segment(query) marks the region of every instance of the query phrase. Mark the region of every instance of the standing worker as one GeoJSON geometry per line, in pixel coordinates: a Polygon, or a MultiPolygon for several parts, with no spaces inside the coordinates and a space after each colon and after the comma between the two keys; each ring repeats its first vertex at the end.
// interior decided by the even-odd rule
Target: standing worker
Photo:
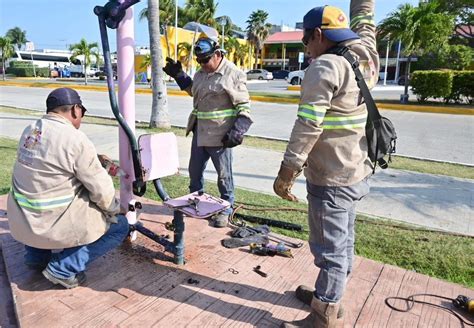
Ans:
{"type": "Polygon", "coordinates": [[[122,215],[118,215],[120,207],[111,178],[101,164],[93,144],[79,128],[86,110],[77,92],[69,88],[54,89],[48,96],[46,115],[26,127],[20,139],[12,180],[12,189],[8,196],[7,212],[10,229],[13,237],[25,245],[25,264],[34,269],[42,270],[43,275],[51,282],[69,288],[77,287],[85,281],[85,271],[88,264],[121,244],[128,234],[129,229],[127,219],[122,215]]]}
{"type": "Polygon", "coordinates": [[[344,57],[329,53],[336,47],[346,46],[358,60],[365,79],[370,87],[374,86],[378,76],[379,62],[376,46],[374,16],[374,0],[352,0],[350,5],[351,29],[342,10],[331,6],[313,8],[305,15],[303,21],[304,33],[302,41],[305,45],[307,54],[313,59],[305,74],[301,87],[301,96],[297,116],[279,173],[274,183],[274,192],[286,200],[297,201],[291,190],[294,181],[303,169],[307,180],[308,220],[310,229],[309,244],[317,266],[320,270],[314,289],[300,285],[296,291],[296,296],[311,307],[311,313],[307,318],[291,323],[285,323],[284,327],[335,327],[337,318],[343,317],[340,302],[343,295],[347,278],[351,271],[354,253],[354,236],[355,206],[369,191],[368,178],[372,171],[372,165],[369,159],[365,128],[367,117],[367,109],[360,94],[352,67],[344,57]]]}
{"type": "MultiPolygon", "coordinates": [[[[180,88],[193,97],[193,105],[194,109],[189,116],[186,135],[192,131],[193,135],[189,167],[190,183],[189,192],[204,191],[204,181],[203,174],[210,157],[216,169],[218,177],[217,183],[221,198],[233,205],[234,199],[234,189],[232,169],[232,148],[241,144],[244,136],[251,125],[249,95],[246,85],[246,75],[231,62],[224,57],[225,52],[221,49],[216,41],[206,37],[201,37],[195,44],[196,61],[201,65],[201,69],[196,73],[193,80],[183,71],[181,63],[168,58],[164,70],[167,74],[175,79],[180,88]]],[[[213,224],[216,227],[226,227],[233,208],[229,209],[215,216],[213,224]]]]}

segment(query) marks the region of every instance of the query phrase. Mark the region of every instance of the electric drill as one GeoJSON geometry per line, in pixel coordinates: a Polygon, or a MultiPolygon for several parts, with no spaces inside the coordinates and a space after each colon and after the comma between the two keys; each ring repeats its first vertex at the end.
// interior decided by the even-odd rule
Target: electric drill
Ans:
{"type": "Polygon", "coordinates": [[[469,313],[474,313],[474,299],[468,298],[469,297],[463,295],[459,295],[456,299],[453,299],[453,305],[457,308],[461,309],[469,313]]]}

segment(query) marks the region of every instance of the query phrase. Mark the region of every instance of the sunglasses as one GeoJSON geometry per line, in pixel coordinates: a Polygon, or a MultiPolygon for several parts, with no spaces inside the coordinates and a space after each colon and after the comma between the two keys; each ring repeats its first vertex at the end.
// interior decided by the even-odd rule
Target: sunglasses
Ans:
{"type": "Polygon", "coordinates": [[[307,46],[312,35],[313,35],[314,29],[305,29],[304,32],[302,40],[301,40],[305,47],[306,46],[307,46]]]}
{"type": "Polygon", "coordinates": [[[70,109],[73,110],[74,110],[75,106],[79,106],[80,107],[82,112],[81,117],[84,117],[86,112],[87,111],[85,107],[80,104],[76,104],[70,109]]]}
{"type": "Polygon", "coordinates": [[[199,64],[204,65],[202,64],[206,64],[210,61],[213,56],[213,55],[210,56],[199,59],[200,58],[196,58],[196,60],[199,64]]]}

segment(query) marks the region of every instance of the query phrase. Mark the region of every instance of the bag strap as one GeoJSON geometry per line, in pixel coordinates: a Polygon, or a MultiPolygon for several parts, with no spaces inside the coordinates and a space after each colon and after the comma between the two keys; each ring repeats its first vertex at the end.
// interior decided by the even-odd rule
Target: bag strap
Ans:
{"type": "Polygon", "coordinates": [[[334,54],[339,56],[343,56],[350,64],[355,74],[357,84],[361,92],[366,104],[369,118],[371,122],[375,122],[381,118],[379,111],[367,85],[359,68],[359,63],[352,55],[347,47],[336,46],[329,49],[326,53],[330,54],[334,54]]]}

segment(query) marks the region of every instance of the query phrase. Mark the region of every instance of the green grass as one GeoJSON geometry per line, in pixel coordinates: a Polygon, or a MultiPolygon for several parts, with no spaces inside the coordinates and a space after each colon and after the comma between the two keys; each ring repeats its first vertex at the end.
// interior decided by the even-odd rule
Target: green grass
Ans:
{"type": "MultiPolygon", "coordinates": [[[[474,256],[472,250],[473,238],[456,236],[433,232],[429,232],[386,220],[369,218],[359,215],[356,224],[356,251],[358,255],[418,272],[474,288],[474,256]]],[[[291,203],[274,196],[236,188],[236,202],[251,208],[271,208],[275,210],[256,211],[242,208],[239,213],[252,215],[280,220],[299,224],[303,226],[303,232],[291,231],[272,227],[272,231],[288,236],[308,240],[307,214],[303,211],[308,207],[302,203],[291,203]],[[283,207],[294,209],[298,211],[285,211],[278,209],[283,207]]],[[[6,194],[10,189],[12,169],[16,157],[17,141],[5,138],[0,138],[2,155],[0,159],[0,194],[6,194]]],[[[175,176],[162,179],[167,192],[173,197],[188,193],[189,178],[182,176],[175,176]]],[[[151,182],[144,197],[155,200],[160,201],[151,182]]],[[[207,191],[217,196],[219,194],[215,182],[207,181],[207,191]]],[[[118,180],[114,178],[117,188],[118,180]]]]}

